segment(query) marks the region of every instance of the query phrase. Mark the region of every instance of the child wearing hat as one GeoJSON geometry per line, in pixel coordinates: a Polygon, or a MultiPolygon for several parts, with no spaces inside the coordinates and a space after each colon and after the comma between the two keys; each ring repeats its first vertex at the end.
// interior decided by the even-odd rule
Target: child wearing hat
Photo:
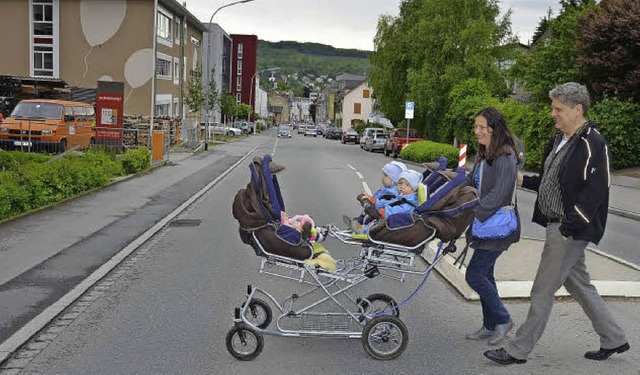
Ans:
{"type": "MultiPolygon", "coordinates": [[[[422,174],[416,171],[407,169],[399,174],[397,186],[398,196],[396,199],[385,202],[383,207],[371,212],[375,206],[367,207],[365,202],[365,210],[369,212],[373,218],[381,219],[394,214],[403,213],[411,213],[418,205],[418,195],[417,193],[418,187],[422,180],[422,174]]],[[[367,233],[371,223],[365,224],[356,224],[353,230],[358,233],[367,233]]],[[[371,204],[376,205],[375,197],[371,204]]]]}
{"type": "MultiPolygon", "coordinates": [[[[396,200],[398,196],[397,184],[400,173],[408,169],[404,163],[397,161],[392,161],[382,166],[382,181],[383,187],[376,191],[373,195],[362,193],[357,196],[357,199],[363,206],[368,203],[374,202],[376,210],[383,208],[385,204],[396,200]]],[[[366,224],[373,220],[370,216],[363,212],[360,216],[353,218],[359,224],[366,224]]],[[[352,219],[348,216],[344,215],[343,220],[349,227],[353,228],[352,219]]]]}

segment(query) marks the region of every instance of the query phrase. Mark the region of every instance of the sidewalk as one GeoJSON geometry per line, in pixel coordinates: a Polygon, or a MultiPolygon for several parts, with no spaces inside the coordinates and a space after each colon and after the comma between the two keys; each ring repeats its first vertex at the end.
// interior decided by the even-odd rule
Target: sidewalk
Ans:
{"type": "MultiPolygon", "coordinates": [[[[501,256],[496,264],[495,273],[497,287],[501,298],[513,298],[528,299],[543,249],[544,240],[524,237],[501,256]]],[[[592,282],[602,296],[611,297],[640,298],[640,267],[597,250],[588,248],[586,255],[586,264],[592,278],[592,282]]],[[[465,245],[465,239],[461,238],[457,244],[458,252],[446,255],[435,268],[466,300],[479,300],[479,296],[468,286],[465,280],[466,267],[473,254],[473,249],[469,249],[463,265],[453,264],[465,245]]],[[[437,244],[434,240],[423,252],[423,257],[430,262],[435,256],[437,249],[437,244]]],[[[569,296],[565,289],[561,288],[555,296],[569,296]]]]}
{"type": "MultiPolygon", "coordinates": [[[[495,273],[497,287],[501,298],[513,298],[528,299],[543,249],[544,239],[531,238],[523,236],[519,242],[513,245],[501,256],[496,264],[495,273]]],[[[589,271],[594,285],[602,296],[609,297],[640,298],[640,266],[631,263],[595,249],[587,247],[586,264],[589,271]]],[[[624,176],[614,176],[610,192],[609,213],[640,221],[640,179],[624,176]]],[[[457,243],[458,251],[453,254],[449,254],[436,266],[436,270],[467,300],[479,300],[479,296],[469,287],[465,280],[466,267],[474,252],[470,248],[462,265],[454,263],[466,243],[464,238],[460,238],[457,243]]],[[[437,244],[434,240],[425,250],[422,256],[429,262],[434,258],[437,250],[437,244]]],[[[555,296],[569,296],[568,292],[562,287],[555,296]]]]}

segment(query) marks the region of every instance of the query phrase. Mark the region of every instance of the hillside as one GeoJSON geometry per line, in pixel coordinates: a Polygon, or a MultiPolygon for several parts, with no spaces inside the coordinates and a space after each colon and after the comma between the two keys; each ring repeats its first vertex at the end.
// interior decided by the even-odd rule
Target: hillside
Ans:
{"type": "Polygon", "coordinates": [[[258,49],[258,70],[276,67],[281,67],[279,73],[287,75],[296,74],[300,76],[318,77],[325,76],[333,78],[338,74],[347,73],[366,75],[371,71],[368,58],[371,52],[352,49],[341,49],[317,43],[300,43],[292,41],[271,42],[259,40],[258,49]]]}

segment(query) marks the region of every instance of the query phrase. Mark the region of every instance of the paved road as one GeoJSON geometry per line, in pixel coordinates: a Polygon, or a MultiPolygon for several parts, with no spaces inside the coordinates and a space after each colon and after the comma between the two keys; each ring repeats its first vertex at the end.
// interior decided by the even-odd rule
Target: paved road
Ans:
{"type": "MultiPolygon", "coordinates": [[[[409,347],[398,360],[386,362],[375,361],[367,357],[358,340],[330,339],[288,339],[266,336],[264,352],[253,362],[238,362],[225,351],[224,336],[230,327],[233,308],[242,302],[246,284],[261,286],[282,297],[301,289],[298,283],[267,277],[258,273],[259,260],[250,248],[240,242],[235,221],[230,214],[232,197],[239,188],[245,186],[250,176],[244,165],[235,170],[182,214],[179,218],[203,220],[197,227],[167,227],[145,245],[104,283],[92,291],[70,310],[68,318],[43,332],[48,338],[30,343],[25,352],[23,373],[62,374],[331,374],[383,374],[394,373],[417,374],[638,374],[639,354],[635,350],[601,364],[582,359],[583,352],[597,347],[597,338],[579,306],[573,302],[557,302],[545,335],[527,365],[501,368],[484,359],[481,355],[487,344],[464,340],[465,333],[480,326],[480,305],[462,300],[436,273],[431,276],[425,287],[400,313],[410,332],[409,347]]],[[[372,187],[378,185],[380,164],[384,159],[361,152],[356,146],[347,146],[321,139],[307,139],[294,136],[293,140],[278,140],[274,159],[287,167],[280,180],[288,212],[309,213],[319,222],[338,221],[342,214],[358,211],[353,196],[361,189],[360,179],[347,163],[361,172],[372,187]]],[[[640,342],[640,327],[637,323],[640,306],[636,301],[611,301],[612,310],[628,332],[631,343],[640,342]]],[[[362,288],[362,295],[382,291],[402,300],[422,281],[412,277],[404,284],[376,277],[362,288]]],[[[358,250],[329,240],[326,244],[336,258],[348,258],[358,250]]],[[[509,302],[508,306],[517,324],[524,319],[528,303],[509,302]]],[[[275,140],[266,138],[256,154],[272,153],[275,140]]]]}

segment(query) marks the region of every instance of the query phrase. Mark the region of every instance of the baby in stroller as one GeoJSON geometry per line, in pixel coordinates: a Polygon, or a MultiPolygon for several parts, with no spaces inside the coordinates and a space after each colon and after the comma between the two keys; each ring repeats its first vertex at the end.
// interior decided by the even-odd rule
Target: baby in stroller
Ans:
{"type": "Polygon", "coordinates": [[[418,205],[418,195],[417,191],[422,179],[422,174],[413,170],[407,169],[399,174],[397,186],[398,195],[395,199],[383,200],[380,203],[375,197],[365,197],[361,200],[365,213],[365,217],[371,218],[371,221],[361,224],[355,224],[353,230],[357,233],[364,234],[368,233],[369,227],[378,220],[394,214],[405,213],[412,213],[418,205]]]}
{"type": "MultiPolygon", "coordinates": [[[[398,194],[397,185],[400,173],[408,169],[404,163],[397,161],[393,161],[386,164],[382,167],[382,181],[383,187],[376,191],[373,195],[365,193],[359,194],[356,199],[362,204],[368,199],[369,203],[374,200],[370,198],[375,198],[375,211],[383,208],[385,204],[398,198],[398,194]]],[[[355,225],[360,224],[368,224],[374,219],[363,210],[359,216],[352,219],[348,215],[343,215],[343,222],[350,228],[354,228],[355,232],[355,225]]]]}

